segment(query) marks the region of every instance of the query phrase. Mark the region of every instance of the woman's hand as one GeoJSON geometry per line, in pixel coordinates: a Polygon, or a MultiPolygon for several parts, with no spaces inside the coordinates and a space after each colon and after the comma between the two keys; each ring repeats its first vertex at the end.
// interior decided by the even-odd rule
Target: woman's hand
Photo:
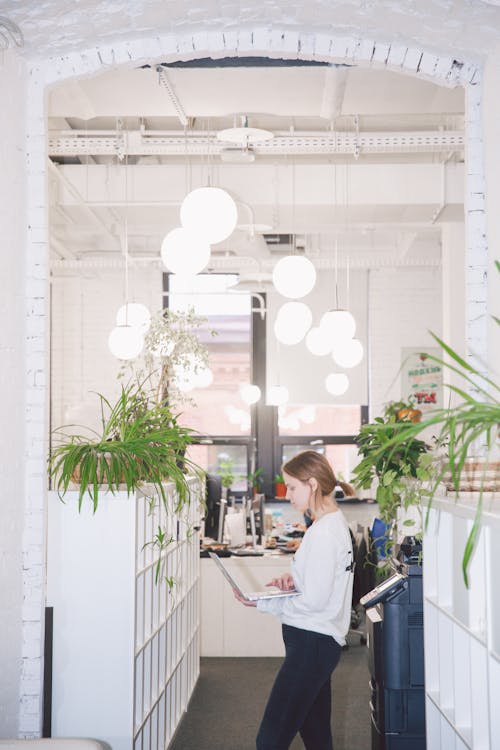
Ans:
{"type": "Polygon", "coordinates": [[[256,601],[249,601],[243,598],[239,592],[235,589],[233,589],[233,593],[236,599],[244,605],[245,606],[254,607],[258,606],[256,601]]]}
{"type": "Polygon", "coordinates": [[[271,580],[270,582],[265,585],[269,586],[273,586],[278,588],[283,591],[289,591],[294,589],[295,585],[293,577],[291,574],[286,573],[279,577],[271,580]]]}

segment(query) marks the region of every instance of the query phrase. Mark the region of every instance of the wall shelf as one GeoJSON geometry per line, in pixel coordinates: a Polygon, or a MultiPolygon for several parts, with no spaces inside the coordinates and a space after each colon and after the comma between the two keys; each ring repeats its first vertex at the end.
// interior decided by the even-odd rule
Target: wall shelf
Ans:
{"type": "MultiPolygon", "coordinates": [[[[81,514],[77,507],[77,492],[68,492],[62,505],[56,493],[49,493],[48,540],[48,605],[54,607],[54,656],[52,728],[55,736],[93,736],[109,743],[113,750],[164,750],[169,744],[188,703],[199,674],[199,536],[191,530],[199,524],[200,486],[197,480],[190,479],[191,501],[181,518],[172,510],[168,513],[160,501],[152,509],[148,498],[140,492],[129,498],[125,492],[103,493],[98,511],[93,516],[90,502],[83,504],[81,514]],[[165,577],[173,576],[174,584],[170,588],[164,580],[155,583],[155,568],[161,552],[150,543],[159,524],[174,540],[161,554],[165,577]]],[[[165,485],[169,507],[176,507],[175,486],[165,485]]]]}
{"type": "Polygon", "coordinates": [[[427,735],[427,747],[431,750],[495,750],[500,747],[500,720],[496,704],[500,690],[500,593],[496,565],[495,552],[500,542],[500,497],[491,497],[482,518],[481,528],[469,568],[469,589],[465,586],[462,573],[462,559],[467,538],[472,527],[478,496],[469,494],[463,497],[438,497],[433,500],[424,534],[424,596],[427,735]]]}

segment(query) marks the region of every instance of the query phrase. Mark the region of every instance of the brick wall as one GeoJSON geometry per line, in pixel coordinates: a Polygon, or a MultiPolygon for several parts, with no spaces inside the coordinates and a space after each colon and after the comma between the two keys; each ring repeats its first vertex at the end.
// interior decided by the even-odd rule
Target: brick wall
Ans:
{"type": "Polygon", "coordinates": [[[24,319],[24,249],[25,183],[23,129],[24,118],[25,72],[23,63],[6,50],[0,70],[0,91],[9,89],[8,104],[5,96],[0,119],[0,220],[2,240],[0,254],[0,318],[3,324],[0,339],[0,385],[2,396],[0,403],[0,473],[2,485],[0,536],[0,580],[1,602],[0,633],[0,736],[15,736],[17,729],[20,665],[22,644],[20,625],[22,613],[22,572],[23,562],[21,548],[24,518],[24,467],[23,463],[24,411],[22,383],[24,376],[23,341],[24,319]]]}
{"type": "Polygon", "coordinates": [[[440,268],[430,269],[399,269],[375,269],[370,271],[369,290],[370,391],[370,417],[380,416],[384,402],[401,399],[401,387],[399,369],[402,363],[402,348],[423,348],[436,346],[428,331],[431,330],[440,335],[442,330],[441,287],[441,272],[440,268]]]}

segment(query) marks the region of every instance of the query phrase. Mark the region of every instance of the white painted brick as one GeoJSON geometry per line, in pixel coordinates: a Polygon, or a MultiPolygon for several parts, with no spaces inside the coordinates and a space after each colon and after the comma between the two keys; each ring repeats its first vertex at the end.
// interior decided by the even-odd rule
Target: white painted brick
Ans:
{"type": "MultiPolygon", "coordinates": [[[[22,693],[26,696],[39,696],[39,680],[21,680],[21,689],[22,693]]],[[[29,704],[24,704],[23,709],[28,712],[29,708],[29,704]]]]}
{"type": "Polygon", "coordinates": [[[319,34],[316,36],[315,49],[315,58],[328,60],[330,57],[333,44],[332,43],[332,37],[328,35],[324,34],[319,34]]]}
{"type": "Polygon", "coordinates": [[[356,38],[343,36],[341,37],[334,37],[332,40],[331,53],[336,60],[349,60],[353,58],[356,50],[356,38]]]}
{"type": "Polygon", "coordinates": [[[245,56],[248,51],[251,50],[253,51],[253,36],[251,31],[247,29],[239,29],[238,34],[238,38],[237,49],[239,54],[245,56]]]}
{"type": "Polygon", "coordinates": [[[39,715],[32,715],[22,712],[21,711],[19,723],[19,730],[21,737],[29,739],[32,738],[36,738],[40,729],[41,721],[39,715]]]}
{"type": "Polygon", "coordinates": [[[406,50],[406,54],[403,63],[403,68],[414,73],[418,71],[422,56],[422,50],[410,47],[406,50]]]}
{"type": "Polygon", "coordinates": [[[299,36],[299,45],[298,57],[301,59],[314,59],[314,48],[315,38],[314,34],[300,33],[299,36]]]}
{"type": "Polygon", "coordinates": [[[420,73],[430,77],[434,76],[438,60],[436,56],[424,51],[420,62],[419,69],[420,73]]]}
{"type": "Polygon", "coordinates": [[[375,48],[375,44],[374,40],[368,39],[363,38],[357,42],[354,58],[358,61],[365,61],[371,63],[374,54],[375,48]]]}
{"type": "Polygon", "coordinates": [[[225,46],[225,50],[230,53],[236,52],[238,45],[238,34],[237,30],[233,29],[225,29],[223,33],[224,40],[225,46]]]}
{"type": "Polygon", "coordinates": [[[403,45],[395,44],[391,44],[388,60],[388,64],[400,67],[404,64],[404,61],[408,50],[407,46],[403,45]]]}
{"type": "MultiPolygon", "coordinates": [[[[286,30],[283,36],[281,52],[286,53],[295,54],[298,53],[300,43],[300,35],[298,31],[286,30]]],[[[254,44],[257,49],[265,49],[262,45],[265,41],[265,37],[264,35],[257,37],[256,33],[254,33],[254,44]]]]}
{"type": "Polygon", "coordinates": [[[451,69],[453,64],[453,58],[446,56],[439,56],[435,70],[435,76],[446,80],[451,69]]]}
{"type": "Polygon", "coordinates": [[[207,33],[208,45],[208,49],[210,50],[211,56],[215,58],[222,57],[225,55],[223,34],[219,31],[214,31],[212,30],[207,33]]]}
{"type": "Polygon", "coordinates": [[[381,42],[377,42],[376,44],[374,53],[372,59],[374,63],[381,63],[385,65],[390,51],[390,45],[386,43],[381,42]]]}
{"type": "Polygon", "coordinates": [[[36,679],[41,677],[42,671],[42,659],[23,659],[21,672],[23,679],[36,679]]]}
{"type": "MultiPolygon", "coordinates": [[[[41,611],[39,606],[34,605],[30,603],[31,604],[24,604],[22,611],[22,618],[24,622],[29,622],[31,621],[39,623],[41,618],[41,611]]],[[[39,674],[36,678],[40,689],[39,678],[39,674]]]]}
{"type": "Polygon", "coordinates": [[[40,658],[42,654],[41,644],[41,640],[31,640],[23,643],[22,650],[22,658],[40,658]]]}

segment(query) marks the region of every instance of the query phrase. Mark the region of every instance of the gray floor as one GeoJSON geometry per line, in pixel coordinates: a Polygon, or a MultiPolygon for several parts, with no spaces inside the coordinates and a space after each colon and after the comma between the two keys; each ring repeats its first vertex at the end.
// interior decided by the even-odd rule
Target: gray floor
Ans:
{"type": "MultiPolygon", "coordinates": [[[[202,658],[201,663],[201,674],[187,712],[171,745],[171,750],[255,750],[255,736],[269,691],[281,661],[279,658],[202,658]]],[[[370,750],[369,681],[366,646],[359,645],[359,637],[350,637],[351,646],[343,651],[340,663],[333,675],[333,725],[335,750],[370,750]]],[[[304,745],[298,736],[291,746],[291,750],[300,750],[304,745]]]]}

